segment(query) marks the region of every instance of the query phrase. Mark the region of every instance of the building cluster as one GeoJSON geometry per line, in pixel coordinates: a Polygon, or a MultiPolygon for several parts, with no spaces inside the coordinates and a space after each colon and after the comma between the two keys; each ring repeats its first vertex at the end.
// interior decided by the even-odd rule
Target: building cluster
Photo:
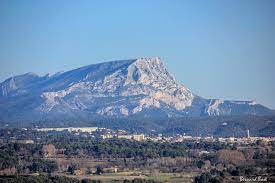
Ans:
{"type": "Polygon", "coordinates": [[[248,129],[246,133],[246,137],[236,138],[238,137],[225,137],[227,138],[219,137],[212,137],[214,136],[203,137],[189,136],[185,134],[181,135],[182,134],[178,134],[171,136],[163,136],[162,134],[154,135],[134,134],[130,134],[124,130],[113,130],[105,128],[91,127],[80,127],[76,128],[74,127],[71,127],[67,128],[38,128],[35,130],[45,132],[55,131],[59,132],[62,131],[66,131],[79,135],[84,133],[88,133],[94,137],[96,133],[97,134],[99,138],[103,139],[114,139],[112,138],[125,139],[139,141],[143,141],[166,142],[174,143],[177,142],[181,142],[189,140],[194,141],[204,141],[213,142],[230,143],[234,143],[245,144],[254,143],[260,140],[260,141],[267,142],[275,141],[275,137],[251,137],[248,129]]]}
{"type": "Polygon", "coordinates": [[[55,132],[67,131],[71,133],[75,133],[76,135],[80,135],[80,133],[87,133],[92,134],[96,133],[101,135],[99,136],[103,139],[113,139],[111,138],[126,139],[131,140],[142,141],[146,140],[145,135],[143,134],[129,134],[124,130],[119,130],[115,131],[110,129],[105,128],[91,127],[81,127],[77,128],[73,127],[68,127],[70,128],[39,128],[35,129],[38,131],[45,132],[57,131],[55,132]]]}
{"type": "Polygon", "coordinates": [[[112,138],[125,139],[138,141],[142,141],[146,140],[145,135],[143,134],[125,135],[117,135],[107,134],[103,134],[105,135],[101,135],[102,139],[110,139],[112,138]]]}
{"type": "Polygon", "coordinates": [[[57,131],[61,132],[62,131],[77,132],[84,132],[91,133],[96,131],[100,128],[96,127],[76,127],[78,128],[74,127],[71,127],[67,128],[38,128],[35,130],[45,132],[53,131],[57,131]]]}
{"type": "Polygon", "coordinates": [[[220,138],[216,138],[217,141],[227,143],[235,143],[242,144],[246,143],[244,144],[256,143],[257,141],[261,141],[266,143],[270,142],[275,141],[275,137],[252,137],[248,138],[246,137],[240,138],[232,137],[224,138],[218,137],[220,138]]]}

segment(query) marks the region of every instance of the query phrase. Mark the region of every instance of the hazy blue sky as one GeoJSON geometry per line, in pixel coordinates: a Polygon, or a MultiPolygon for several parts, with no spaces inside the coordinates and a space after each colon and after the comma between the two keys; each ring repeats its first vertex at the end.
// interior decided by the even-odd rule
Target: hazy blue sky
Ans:
{"type": "Polygon", "coordinates": [[[165,63],[169,70],[178,80],[189,88],[195,93],[204,97],[244,100],[255,100],[275,109],[275,0],[251,0],[231,1],[220,0],[214,1],[155,0],[119,1],[101,0],[95,1],[43,0],[0,0],[0,82],[11,76],[31,71],[40,74],[52,73],[62,70],[67,70],[93,63],[111,60],[151,56],[158,56],[164,59],[165,63]]]}

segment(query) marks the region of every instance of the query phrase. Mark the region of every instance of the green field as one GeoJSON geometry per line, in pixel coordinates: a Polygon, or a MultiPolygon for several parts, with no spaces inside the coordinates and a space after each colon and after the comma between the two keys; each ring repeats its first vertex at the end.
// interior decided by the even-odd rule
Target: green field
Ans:
{"type": "Polygon", "coordinates": [[[159,173],[155,175],[142,175],[144,174],[137,175],[133,172],[123,172],[119,173],[111,173],[100,175],[83,176],[67,175],[69,177],[73,178],[84,179],[99,180],[105,183],[118,182],[122,182],[125,180],[144,179],[149,180],[153,180],[157,182],[181,183],[184,182],[193,182],[193,177],[197,174],[193,173],[187,173],[183,174],[179,173],[159,173]]]}

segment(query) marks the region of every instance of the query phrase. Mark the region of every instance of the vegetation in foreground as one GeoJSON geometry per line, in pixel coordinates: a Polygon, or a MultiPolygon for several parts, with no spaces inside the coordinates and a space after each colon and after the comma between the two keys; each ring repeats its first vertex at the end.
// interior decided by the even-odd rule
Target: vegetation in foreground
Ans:
{"type": "Polygon", "coordinates": [[[148,141],[139,141],[116,139],[102,140],[85,133],[56,132],[50,133],[27,130],[15,129],[5,129],[0,131],[0,166],[1,182],[63,182],[88,182],[95,181],[108,182],[115,180],[122,182],[156,182],[179,182],[183,181],[190,182],[234,182],[238,180],[240,176],[244,176],[248,177],[257,176],[268,177],[269,182],[275,174],[275,142],[270,142],[258,141],[254,143],[240,144],[236,142],[228,143],[224,143],[213,141],[193,141],[187,140],[183,142],[171,143],[164,143],[148,141]],[[32,139],[34,143],[28,143],[22,139],[32,139]]]}

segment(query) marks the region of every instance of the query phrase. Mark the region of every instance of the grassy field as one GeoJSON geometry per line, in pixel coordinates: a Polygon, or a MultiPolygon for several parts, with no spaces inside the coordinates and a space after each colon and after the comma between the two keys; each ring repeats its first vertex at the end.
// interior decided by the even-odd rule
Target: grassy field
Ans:
{"type": "Polygon", "coordinates": [[[111,173],[100,175],[83,176],[67,175],[66,176],[74,178],[83,179],[99,180],[105,183],[118,182],[122,182],[125,180],[142,179],[153,180],[157,182],[161,182],[178,183],[185,183],[193,182],[193,177],[196,175],[192,173],[181,174],[177,173],[159,173],[156,175],[146,175],[140,174],[142,175],[137,175],[132,172],[121,172],[119,173],[111,173]]]}
{"type": "Polygon", "coordinates": [[[174,183],[181,182],[192,182],[193,180],[193,176],[194,178],[195,174],[188,173],[184,174],[179,174],[175,173],[177,174],[171,173],[159,173],[158,175],[152,176],[148,176],[147,179],[151,179],[156,181],[159,182],[170,182],[174,183]]]}

